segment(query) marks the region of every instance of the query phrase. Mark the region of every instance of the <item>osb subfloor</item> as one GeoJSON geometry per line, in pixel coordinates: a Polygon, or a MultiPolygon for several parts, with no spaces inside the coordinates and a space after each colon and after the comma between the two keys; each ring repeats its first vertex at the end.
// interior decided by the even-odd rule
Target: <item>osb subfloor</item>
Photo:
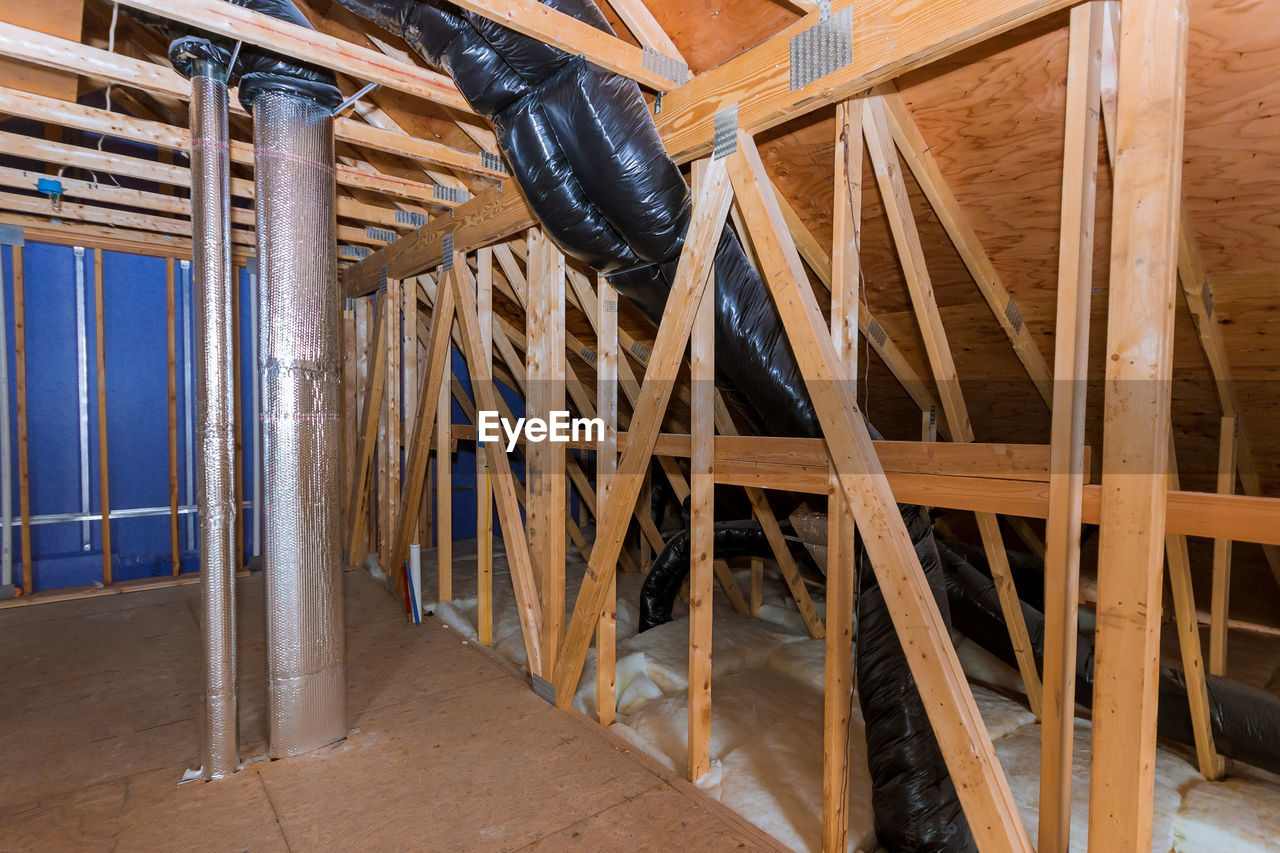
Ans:
{"type": "MultiPolygon", "coordinates": [[[[548,706],[508,669],[431,619],[414,628],[379,583],[361,571],[346,574],[349,725],[354,731],[344,743],[296,759],[252,762],[230,779],[177,785],[184,769],[198,765],[199,640],[195,613],[197,586],[0,610],[0,850],[136,849],[141,850],[413,849],[447,851],[547,850],[758,849],[768,844],[721,809],[675,780],[668,781],[586,721],[548,706]]],[[[242,759],[265,751],[261,576],[240,581],[240,679],[242,759]]]]}

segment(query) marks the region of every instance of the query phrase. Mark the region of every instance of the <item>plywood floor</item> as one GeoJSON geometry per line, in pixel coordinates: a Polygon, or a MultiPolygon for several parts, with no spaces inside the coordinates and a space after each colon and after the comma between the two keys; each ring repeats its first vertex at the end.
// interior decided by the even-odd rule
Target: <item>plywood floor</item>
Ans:
{"type": "MultiPolygon", "coordinates": [[[[198,764],[198,642],[195,586],[0,610],[0,849],[236,850],[397,849],[464,851],[524,850],[769,849],[768,841],[678,781],[665,778],[586,721],[545,705],[509,670],[435,621],[409,626],[381,585],[361,571],[346,574],[349,724],[355,730],[343,744],[285,761],[256,761],[228,780],[177,786],[183,770],[198,764]]],[[[265,748],[261,577],[240,581],[241,757],[261,755],[265,748]]]]}

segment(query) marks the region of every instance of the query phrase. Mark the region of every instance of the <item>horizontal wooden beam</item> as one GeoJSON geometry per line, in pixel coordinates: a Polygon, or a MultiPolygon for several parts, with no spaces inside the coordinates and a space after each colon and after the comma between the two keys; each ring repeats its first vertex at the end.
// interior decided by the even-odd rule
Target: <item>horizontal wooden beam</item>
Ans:
{"type": "Polygon", "coordinates": [[[196,27],[215,34],[267,49],[273,53],[310,63],[469,113],[471,109],[452,81],[445,75],[389,57],[382,53],[221,0],[121,0],[124,5],[196,27]]]}
{"type": "MultiPolygon", "coordinates": [[[[972,0],[940,6],[933,0],[836,0],[832,4],[833,18],[850,9],[853,18],[851,62],[799,89],[791,90],[790,40],[817,22],[810,17],[667,94],[655,122],[670,155],[680,164],[712,151],[714,115],[723,108],[738,105],[738,126],[752,134],[835,102],[1072,4],[1072,0],[972,0]]],[[[495,189],[458,207],[453,216],[483,223],[455,237],[457,247],[468,251],[503,240],[534,222],[524,200],[511,194],[512,181],[500,192],[495,189]]],[[[417,274],[440,262],[438,233],[417,238],[411,234],[344,273],[346,296],[362,296],[376,289],[380,267],[399,278],[417,274]]]]}
{"type": "Polygon", "coordinates": [[[451,0],[455,5],[574,55],[581,55],[593,64],[633,80],[657,92],[669,92],[684,82],[683,76],[687,71],[682,60],[675,56],[669,57],[681,70],[671,69],[682,79],[674,79],[649,68],[645,53],[640,49],[569,15],[534,0],[451,0]]]}
{"type": "MultiPolygon", "coordinates": [[[[55,211],[49,201],[39,197],[0,192],[0,210],[16,213],[32,214],[128,228],[164,234],[191,237],[191,225],[190,221],[68,202],[63,201],[55,211]]],[[[255,234],[234,228],[231,233],[232,243],[252,248],[256,243],[255,234]]]]}
{"type": "MultiPolygon", "coordinates": [[[[191,242],[188,238],[127,229],[49,219],[41,216],[0,212],[0,224],[23,227],[26,240],[66,246],[79,246],[156,257],[187,259],[192,257],[191,242]]],[[[233,262],[243,264],[251,254],[243,247],[233,246],[233,262]]]]}

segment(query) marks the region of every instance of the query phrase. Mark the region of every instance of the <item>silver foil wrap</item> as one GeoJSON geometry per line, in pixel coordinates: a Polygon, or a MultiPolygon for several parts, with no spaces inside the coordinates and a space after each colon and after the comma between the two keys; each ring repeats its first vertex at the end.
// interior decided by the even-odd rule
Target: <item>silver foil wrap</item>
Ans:
{"type": "Polygon", "coordinates": [[[206,780],[233,774],[239,766],[238,748],[234,546],[236,530],[234,447],[235,426],[233,356],[234,352],[228,142],[228,91],[220,76],[197,75],[191,79],[192,97],[190,109],[194,291],[194,348],[196,379],[197,505],[200,524],[201,608],[204,671],[204,721],[201,769],[206,780]]]}
{"type": "Polygon", "coordinates": [[[281,757],[307,752],[346,736],[343,603],[340,549],[340,290],[337,278],[333,128],[329,113],[317,105],[283,92],[263,92],[254,101],[256,212],[259,265],[259,358],[263,455],[264,553],[269,733],[271,755],[281,757]]]}

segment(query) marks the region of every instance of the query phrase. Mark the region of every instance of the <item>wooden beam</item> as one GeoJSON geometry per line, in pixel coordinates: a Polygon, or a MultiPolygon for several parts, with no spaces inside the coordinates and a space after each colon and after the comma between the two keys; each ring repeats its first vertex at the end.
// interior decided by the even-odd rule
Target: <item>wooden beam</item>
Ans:
{"type": "MultiPolygon", "coordinates": [[[[558,48],[573,56],[583,56],[594,65],[631,79],[654,91],[667,93],[683,83],[688,68],[673,73],[679,80],[652,70],[644,51],[610,34],[559,10],[533,0],[501,0],[486,2],[479,0],[454,0],[455,5],[523,34],[558,48]]],[[[683,67],[683,62],[673,55],[671,60],[683,67]]]]}
{"type": "Polygon", "coordinates": [[[739,130],[737,151],[727,159],[736,194],[762,267],[763,276],[781,316],[815,406],[842,489],[857,522],[903,648],[975,839],[983,849],[1029,851],[1031,844],[923,572],[849,386],[842,382],[836,352],[806,278],[795,246],[785,237],[786,227],[752,139],[739,130]]]}
{"type": "Polygon", "coordinates": [[[1134,852],[1150,850],[1152,828],[1163,543],[1170,426],[1170,392],[1185,91],[1188,12],[1185,0],[1125,0],[1119,43],[1118,91],[1106,382],[1094,709],[1091,768],[1089,848],[1134,852]]]}
{"type": "Polygon", "coordinates": [[[96,373],[98,431],[98,444],[99,507],[101,514],[102,581],[104,586],[110,586],[113,580],[110,509],[109,468],[109,451],[107,409],[105,323],[103,249],[95,249],[94,262],[94,294],[96,373]]]}
{"type": "Polygon", "coordinates": [[[593,631],[604,609],[604,599],[613,583],[619,551],[644,478],[677,372],[712,265],[715,246],[726,220],[731,199],[728,177],[722,161],[713,161],[707,170],[702,189],[694,201],[693,216],[651,357],[644,385],[632,416],[633,434],[619,464],[615,490],[608,497],[603,515],[597,518],[597,538],[566,634],[555,682],[557,705],[566,706],[573,700],[593,631]]]}
{"type": "MultiPolygon", "coordinates": [[[[1214,539],[1211,607],[1210,646],[1208,668],[1211,675],[1221,676],[1226,674],[1232,543],[1230,539],[1214,539]]],[[[1219,494],[1233,494],[1236,476],[1237,436],[1237,418],[1233,415],[1221,418],[1220,449],[1218,464],[1217,489],[1219,494]]]]}
{"type": "MultiPolygon", "coordinates": [[[[617,337],[618,295],[602,275],[599,279],[598,313],[596,322],[597,340],[597,415],[604,424],[603,434],[596,450],[597,502],[595,514],[597,518],[603,517],[617,468],[618,422],[617,372],[618,357],[617,337]]],[[[596,634],[597,661],[596,684],[596,705],[599,722],[606,727],[614,722],[616,715],[616,632],[617,595],[615,576],[611,581],[596,634]]]]}
{"type": "MultiPolygon", "coordinates": [[[[542,606],[542,677],[550,682],[555,671],[564,623],[565,601],[565,519],[567,512],[565,445],[556,441],[531,442],[526,448],[526,528],[542,606]]],[[[528,389],[526,404],[528,417],[550,420],[554,411],[565,411],[565,257],[540,230],[529,231],[527,340],[526,361],[528,389]]]]}
{"type": "MultiPolygon", "coordinates": [[[[493,638],[493,498],[487,455],[478,443],[475,454],[477,507],[477,626],[478,640],[482,645],[492,646],[493,638]]],[[[492,373],[493,333],[492,292],[493,288],[493,253],[491,248],[481,248],[478,252],[478,269],[476,299],[478,324],[481,336],[481,348],[486,365],[492,373]]]]}
{"type": "Polygon", "coordinates": [[[609,0],[609,5],[640,44],[644,47],[677,59],[683,62],[683,56],[677,47],[654,17],[643,0],[609,0]]]}
{"type": "Polygon", "coordinates": [[[394,60],[379,52],[252,10],[217,0],[122,0],[124,5],[192,26],[204,31],[263,48],[274,53],[368,81],[467,113],[471,109],[448,76],[407,63],[394,60]]]}
{"type": "MultiPolygon", "coordinates": [[[[715,485],[714,480],[715,390],[715,274],[713,270],[696,311],[690,339],[690,370],[692,392],[690,482],[691,486],[689,559],[688,710],[687,779],[696,783],[710,771],[710,749],[712,714],[711,702],[714,552],[714,517],[715,485]]],[[[701,161],[694,164],[694,190],[699,190],[707,166],[701,161]]]]}
{"type": "Polygon", "coordinates": [[[360,427],[356,443],[355,468],[347,504],[349,514],[346,520],[347,548],[352,564],[361,563],[366,552],[364,544],[366,515],[365,510],[365,499],[376,446],[382,407],[382,397],[386,379],[385,310],[382,305],[382,297],[378,297],[373,310],[373,329],[369,336],[369,359],[367,365],[367,377],[360,418],[360,427]]]}
{"type": "MultiPolygon", "coordinates": [[[[910,294],[953,442],[972,442],[974,435],[960,383],[927,268],[918,231],[888,125],[887,110],[880,95],[869,98],[864,123],[864,133],[910,294]]],[[[1031,710],[1039,717],[1041,709],[1041,682],[1017,591],[1013,579],[997,518],[991,514],[979,513],[976,518],[1031,710]]]]}
{"type": "MultiPolygon", "coordinates": [[[[451,364],[446,364],[438,394],[435,431],[436,443],[436,540],[438,601],[453,601],[452,571],[453,567],[452,550],[453,537],[452,532],[452,457],[451,436],[452,404],[449,379],[452,373],[451,364]]],[[[455,290],[455,298],[461,300],[467,295],[455,290]]]]}
{"type": "Polygon", "coordinates": [[[401,392],[401,282],[397,279],[388,279],[386,294],[380,299],[384,314],[382,334],[385,351],[384,366],[386,374],[382,396],[383,409],[381,434],[385,461],[378,489],[380,507],[379,522],[379,555],[383,570],[393,581],[396,591],[401,588],[404,576],[399,563],[389,564],[385,561],[390,552],[394,535],[394,521],[399,517],[401,445],[401,392]]]}
{"type": "MultiPolygon", "coordinates": [[[[841,851],[846,849],[848,826],[849,745],[853,695],[853,627],[857,555],[855,551],[856,520],[843,497],[836,471],[832,467],[828,485],[828,546],[825,627],[822,816],[823,849],[841,851]]],[[[862,219],[863,139],[864,98],[859,96],[837,104],[834,167],[831,336],[842,378],[856,400],[858,326],[857,320],[861,288],[860,242],[862,219]]]]}
{"type": "Polygon", "coordinates": [[[1049,367],[1036,342],[1024,323],[1013,299],[941,171],[902,97],[891,83],[877,89],[893,139],[997,321],[1008,337],[1016,353],[1044,402],[1052,403],[1052,378],[1049,367]]]}
{"type": "MultiPolygon", "coordinates": [[[[517,481],[512,471],[508,457],[499,442],[486,442],[484,446],[493,475],[496,501],[505,544],[509,570],[512,578],[530,673],[542,676],[542,611],[529,549],[516,496],[517,481]]],[[[459,252],[455,256],[451,285],[457,298],[457,314],[473,389],[476,395],[477,408],[494,411],[501,409],[489,365],[483,357],[478,317],[473,304],[465,298],[466,290],[462,282],[471,276],[463,254],[459,252]]],[[[445,304],[447,288],[442,287],[436,310],[437,317],[445,304]]]]}
{"type": "Polygon", "coordinates": [[[24,596],[33,594],[33,570],[34,556],[32,552],[28,422],[24,256],[24,248],[16,246],[12,248],[13,280],[16,406],[19,477],[19,502],[22,525],[20,536],[22,552],[22,588],[24,596]]]}
{"type": "Polygon", "coordinates": [[[181,573],[181,552],[179,530],[179,479],[177,396],[176,327],[176,285],[174,272],[175,260],[166,258],[166,301],[167,383],[169,504],[170,510],[169,523],[172,575],[176,577],[181,573]]]}
{"type": "Polygon", "coordinates": [[[1046,525],[1044,671],[1038,849],[1044,853],[1067,853],[1070,841],[1078,620],[1081,497],[1085,479],[1084,444],[1096,196],[1103,7],[1100,2],[1088,2],[1072,8],[1070,24],[1058,278],[1052,406],[1049,518],[1046,525]]]}

